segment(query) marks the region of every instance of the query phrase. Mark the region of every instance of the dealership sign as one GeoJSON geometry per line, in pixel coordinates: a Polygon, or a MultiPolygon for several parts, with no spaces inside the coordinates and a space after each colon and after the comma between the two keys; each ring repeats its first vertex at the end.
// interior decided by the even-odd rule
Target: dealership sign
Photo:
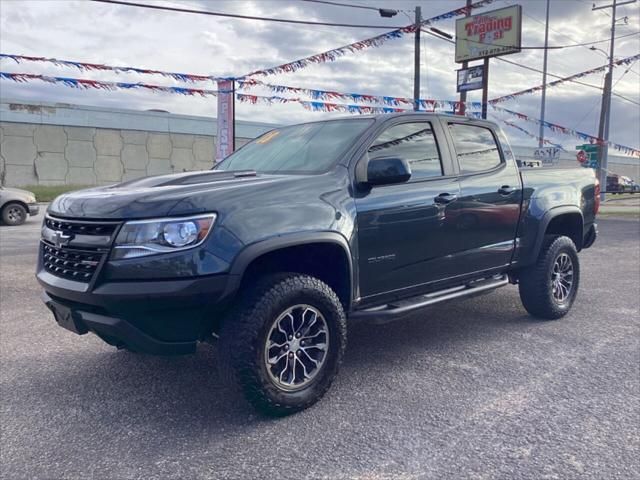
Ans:
{"type": "Polygon", "coordinates": [[[468,68],[457,70],[457,92],[467,91],[479,89],[483,87],[484,69],[484,65],[479,65],[468,68]]]}
{"type": "Polygon", "coordinates": [[[456,21],[456,38],[455,59],[456,63],[520,52],[521,48],[521,31],[522,21],[520,4],[476,15],[461,18],[456,21]]]}
{"type": "Polygon", "coordinates": [[[544,164],[554,164],[559,162],[561,149],[557,147],[542,147],[538,148],[534,151],[534,157],[539,160],[544,164]]]}

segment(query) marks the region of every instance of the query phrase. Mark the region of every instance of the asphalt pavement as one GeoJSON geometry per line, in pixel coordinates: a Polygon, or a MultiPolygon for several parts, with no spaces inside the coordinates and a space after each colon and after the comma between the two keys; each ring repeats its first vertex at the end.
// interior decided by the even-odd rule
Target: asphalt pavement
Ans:
{"type": "Polygon", "coordinates": [[[349,345],[341,372],[327,396],[312,409],[284,419],[264,419],[220,385],[215,366],[215,346],[201,345],[194,356],[160,358],[118,351],[91,335],[79,337],[58,327],[38,297],[40,290],[34,276],[40,219],[33,219],[19,228],[0,227],[0,478],[191,479],[476,479],[493,478],[516,479],[640,479],[640,223],[631,219],[601,219],[601,235],[594,247],[582,253],[582,286],[572,313],[560,321],[538,321],[529,317],[521,306],[516,288],[511,286],[482,297],[436,306],[400,323],[382,326],[354,325],[349,332],[349,345]]]}

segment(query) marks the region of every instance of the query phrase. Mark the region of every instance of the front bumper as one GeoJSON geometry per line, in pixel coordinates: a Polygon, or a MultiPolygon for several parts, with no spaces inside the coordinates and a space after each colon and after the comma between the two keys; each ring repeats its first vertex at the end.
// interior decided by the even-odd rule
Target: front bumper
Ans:
{"type": "Polygon", "coordinates": [[[148,335],[128,322],[121,319],[79,310],[55,301],[44,291],[41,296],[45,304],[52,312],[56,321],[60,326],[81,336],[91,331],[109,344],[121,348],[127,348],[133,351],[161,355],[189,354],[195,351],[196,341],[184,342],[167,342],[159,340],[148,335]]]}
{"type": "Polygon", "coordinates": [[[39,211],[39,205],[35,204],[30,204],[28,205],[29,215],[34,216],[38,215],[39,211]]]}
{"type": "Polygon", "coordinates": [[[228,283],[228,275],[217,275],[188,279],[172,280],[113,282],[104,283],[91,289],[76,288],[79,283],[63,279],[41,269],[37,274],[37,279],[44,289],[43,301],[52,312],[59,325],[79,335],[92,332],[111,345],[143,353],[162,355],[194,353],[197,341],[203,338],[211,331],[220,312],[221,301],[228,283]]]}

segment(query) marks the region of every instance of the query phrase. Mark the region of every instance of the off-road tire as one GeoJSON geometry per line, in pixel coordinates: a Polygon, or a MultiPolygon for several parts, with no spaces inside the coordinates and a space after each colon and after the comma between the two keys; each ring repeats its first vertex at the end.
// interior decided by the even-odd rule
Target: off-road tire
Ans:
{"type": "Polygon", "coordinates": [[[5,205],[2,209],[1,215],[2,221],[5,225],[11,226],[15,226],[22,225],[26,221],[28,212],[26,208],[22,205],[18,203],[13,202],[5,205]]]}
{"type": "Polygon", "coordinates": [[[539,318],[551,320],[559,319],[568,313],[575,300],[578,290],[580,278],[580,267],[576,247],[572,240],[566,236],[552,235],[546,235],[536,263],[521,271],[519,278],[519,292],[522,303],[526,310],[532,315],[539,318]],[[552,277],[554,264],[561,254],[566,254],[570,257],[573,268],[573,283],[565,301],[559,302],[553,297],[553,284],[552,277]]]}
{"type": "Polygon", "coordinates": [[[220,330],[218,346],[218,364],[221,377],[226,384],[240,389],[247,401],[262,413],[273,416],[283,416],[308,408],[320,399],[329,388],[338,371],[346,347],[347,335],[346,317],[341,303],[335,292],[326,284],[314,277],[292,273],[266,275],[239,299],[237,307],[230,311],[220,330]],[[269,377],[264,360],[264,352],[267,335],[275,319],[290,307],[299,304],[308,304],[320,311],[328,326],[329,344],[322,368],[304,389],[292,392],[282,391],[269,377]]]}

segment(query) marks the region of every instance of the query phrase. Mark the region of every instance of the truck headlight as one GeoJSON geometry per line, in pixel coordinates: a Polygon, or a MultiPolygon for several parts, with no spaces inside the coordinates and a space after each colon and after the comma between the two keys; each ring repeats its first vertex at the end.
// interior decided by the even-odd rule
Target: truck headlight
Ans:
{"type": "Polygon", "coordinates": [[[116,238],[112,255],[112,259],[120,259],[133,258],[155,254],[173,252],[192,248],[201,244],[205,240],[212,228],[216,218],[215,213],[190,217],[142,220],[126,222],[121,229],[116,238]]]}

